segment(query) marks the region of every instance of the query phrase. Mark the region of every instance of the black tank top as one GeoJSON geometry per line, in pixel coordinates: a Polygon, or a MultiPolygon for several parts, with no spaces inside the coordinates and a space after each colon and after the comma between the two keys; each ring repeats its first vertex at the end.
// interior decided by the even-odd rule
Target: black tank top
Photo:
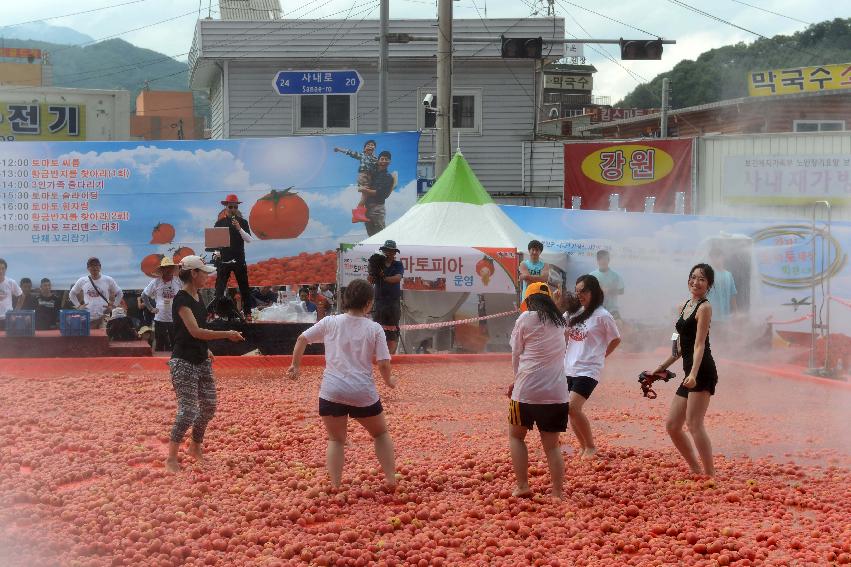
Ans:
{"type": "MultiPolygon", "coordinates": [[[[687,303],[684,305],[679,318],[676,323],[675,327],[679,335],[681,352],[683,360],[683,365],[686,375],[691,372],[697,329],[697,325],[696,312],[703,303],[709,301],[704,298],[698,302],[687,318],[683,318],[687,303]]],[[[700,368],[698,372],[698,378],[713,378],[717,380],[717,372],[711,351],[708,332],[705,341],[705,349],[700,368]]]]}

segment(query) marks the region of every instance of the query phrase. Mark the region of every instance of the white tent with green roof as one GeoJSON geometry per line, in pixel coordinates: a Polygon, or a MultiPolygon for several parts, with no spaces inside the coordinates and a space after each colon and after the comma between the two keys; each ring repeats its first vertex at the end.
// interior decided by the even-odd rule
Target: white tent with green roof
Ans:
{"type": "Polygon", "coordinates": [[[463,156],[459,151],[449,163],[446,169],[430,190],[400,218],[378,233],[362,241],[361,244],[382,244],[388,239],[395,240],[401,249],[404,245],[459,246],[515,248],[524,251],[530,237],[500,209],[481,184],[463,156]]]}
{"type": "MultiPolygon", "coordinates": [[[[509,248],[525,251],[529,236],[504,213],[485,190],[459,151],[452,159],[444,172],[429,191],[401,217],[383,230],[360,243],[379,246],[389,239],[395,240],[399,248],[404,252],[406,246],[457,246],[509,248]]],[[[444,321],[474,317],[478,314],[476,295],[460,292],[405,291],[402,324],[444,321]]],[[[403,331],[402,345],[405,352],[409,352],[424,339],[431,339],[433,348],[440,350],[448,347],[451,335],[449,328],[434,330],[415,330],[403,331]]],[[[505,350],[513,324],[513,316],[491,320],[487,323],[490,335],[489,349],[505,350]]],[[[515,294],[484,294],[490,314],[515,309],[517,299],[515,294]]]]}

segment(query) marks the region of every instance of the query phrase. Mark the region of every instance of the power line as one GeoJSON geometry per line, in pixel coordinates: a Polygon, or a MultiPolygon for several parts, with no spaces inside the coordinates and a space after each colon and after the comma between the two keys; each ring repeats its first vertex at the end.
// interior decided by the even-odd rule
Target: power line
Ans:
{"type": "Polygon", "coordinates": [[[790,16],[764,8],[747,3],[740,0],[730,0],[736,3],[767,13],[779,16],[790,20],[809,25],[813,25],[813,23],[806,21],[790,16]]]}
{"type": "Polygon", "coordinates": [[[695,7],[681,0],[667,0],[671,3],[701,15],[708,18],[727,25],[766,40],[771,41],[782,47],[792,50],[801,52],[816,58],[822,57],[819,55],[779,41],[764,35],[760,33],[749,29],[695,7]]]}
{"type": "Polygon", "coordinates": [[[148,0],[130,0],[125,2],[77,12],[31,20],[0,26],[0,29],[14,27],[26,24],[40,22],[67,17],[91,13],[128,5],[135,4],[147,1],[148,0]]]}
{"type": "Polygon", "coordinates": [[[595,11],[567,0],[560,0],[564,3],[586,11],[603,18],[622,25],[654,37],[662,37],[625,22],[621,21],[617,19],[595,11]]]}

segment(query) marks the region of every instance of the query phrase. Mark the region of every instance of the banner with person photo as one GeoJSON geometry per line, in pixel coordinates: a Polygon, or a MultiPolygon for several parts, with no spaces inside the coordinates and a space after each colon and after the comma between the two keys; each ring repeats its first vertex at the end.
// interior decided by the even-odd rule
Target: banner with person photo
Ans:
{"type": "MultiPolygon", "coordinates": [[[[516,294],[518,255],[516,249],[456,246],[404,246],[395,259],[402,262],[405,272],[402,282],[402,289],[410,291],[427,291],[516,294]]],[[[343,244],[341,284],[346,287],[355,278],[367,278],[369,271],[369,257],[379,252],[375,246],[343,244]]]]}
{"type": "Polygon", "coordinates": [[[232,212],[248,221],[252,240],[244,246],[251,286],[335,282],[338,242],[361,240],[397,219],[416,202],[418,132],[381,134],[189,141],[0,143],[0,238],[4,244],[0,254],[9,264],[8,275],[14,279],[50,277],[56,287],[68,287],[86,271],[86,258],[99,256],[105,272],[126,289],[143,288],[163,257],[205,253],[205,230],[232,212]],[[223,203],[232,194],[240,204],[230,210],[223,203]]]}

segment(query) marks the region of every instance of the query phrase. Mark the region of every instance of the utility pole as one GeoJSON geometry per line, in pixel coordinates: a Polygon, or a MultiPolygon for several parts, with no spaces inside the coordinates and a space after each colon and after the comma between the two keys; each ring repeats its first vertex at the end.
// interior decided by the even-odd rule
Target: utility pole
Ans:
{"type": "Polygon", "coordinates": [[[660,135],[661,138],[668,138],[668,118],[669,102],[670,82],[670,78],[663,78],[662,85],[662,105],[661,112],[660,135]]]}
{"type": "Polygon", "coordinates": [[[381,0],[380,9],[380,28],[379,51],[379,62],[378,66],[379,78],[379,91],[378,95],[379,113],[379,131],[384,132],[388,130],[387,86],[388,64],[388,42],[389,0],[381,0]]]}
{"type": "Polygon", "coordinates": [[[438,20],[437,55],[437,111],[436,122],[437,130],[435,172],[435,178],[439,177],[447,167],[451,156],[451,127],[452,91],[451,81],[452,65],[452,26],[453,0],[439,0],[438,20]]]}

